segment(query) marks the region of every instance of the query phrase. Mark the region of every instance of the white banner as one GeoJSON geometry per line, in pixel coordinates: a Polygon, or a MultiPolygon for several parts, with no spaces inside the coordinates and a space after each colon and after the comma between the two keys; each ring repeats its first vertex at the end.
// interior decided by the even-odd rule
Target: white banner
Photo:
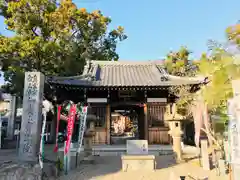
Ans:
{"type": "Polygon", "coordinates": [[[44,139],[45,135],[46,123],[46,115],[47,117],[46,112],[44,108],[42,115],[43,113],[43,122],[41,134],[40,146],[39,155],[39,163],[42,170],[43,168],[44,152],[44,142],[45,144],[44,139]]]}
{"type": "Polygon", "coordinates": [[[83,141],[83,138],[86,127],[86,123],[87,115],[88,106],[84,106],[83,108],[83,112],[81,113],[79,126],[79,130],[78,143],[78,147],[77,152],[80,153],[83,141]]]}

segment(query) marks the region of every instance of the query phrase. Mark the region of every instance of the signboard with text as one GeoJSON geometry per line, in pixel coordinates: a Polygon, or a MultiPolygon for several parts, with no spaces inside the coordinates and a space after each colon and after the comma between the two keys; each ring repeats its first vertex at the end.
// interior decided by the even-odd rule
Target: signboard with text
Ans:
{"type": "Polygon", "coordinates": [[[148,141],[146,140],[127,140],[127,154],[130,155],[147,155],[148,153],[148,141]]]}

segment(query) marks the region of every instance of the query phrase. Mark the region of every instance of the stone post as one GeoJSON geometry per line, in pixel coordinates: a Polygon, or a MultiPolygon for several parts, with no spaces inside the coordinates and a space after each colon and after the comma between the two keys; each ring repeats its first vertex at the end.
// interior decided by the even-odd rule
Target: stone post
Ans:
{"type": "Polygon", "coordinates": [[[19,159],[25,161],[36,161],[37,159],[37,155],[39,151],[40,139],[40,134],[42,122],[42,107],[43,95],[44,79],[44,75],[39,72],[26,72],[25,75],[24,91],[23,104],[23,111],[21,125],[20,136],[19,155],[19,159]]]}
{"type": "Polygon", "coordinates": [[[181,140],[182,138],[181,137],[183,133],[181,130],[181,126],[180,121],[173,120],[175,121],[169,121],[170,129],[169,133],[172,137],[173,141],[173,151],[174,151],[176,155],[176,159],[178,162],[182,161],[182,148],[181,144],[182,140],[181,140]]]}
{"type": "Polygon", "coordinates": [[[239,164],[234,164],[232,167],[232,171],[233,175],[232,173],[233,177],[233,180],[237,180],[239,178],[240,166],[239,164]]]}
{"type": "Polygon", "coordinates": [[[176,154],[177,158],[177,161],[181,161],[182,159],[182,152],[181,141],[181,137],[182,133],[178,132],[176,132],[172,134],[173,142],[173,149],[176,154]]]}
{"type": "Polygon", "coordinates": [[[89,157],[92,153],[92,138],[89,134],[89,136],[85,136],[84,141],[84,155],[85,157],[89,157]]]}
{"type": "Polygon", "coordinates": [[[204,170],[210,170],[209,154],[208,153],[208,141],[206,140],[201,140],[201,160],[202,166],[204,170]]]}
{"type": "Polygon", "coordinates": [[[14,138],[15,123],[16,113],[16,96],[14,95],[11,96],[10,107],[10,114],[8,119],[7,134],[8,139],[13,140],[14,138]]]}

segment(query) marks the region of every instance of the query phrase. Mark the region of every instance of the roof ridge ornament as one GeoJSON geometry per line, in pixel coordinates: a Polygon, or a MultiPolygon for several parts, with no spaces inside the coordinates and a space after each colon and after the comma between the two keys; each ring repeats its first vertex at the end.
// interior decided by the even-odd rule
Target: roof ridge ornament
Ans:
{"type": "Polygon", "coordinates": [[[84,69],[82,75],[84,75],[88,74],[90,69],[91,69],[92,62],[90,60],[86,60],[86,65],[85,63],[84,69]]]}
{"type": "Polygon", "coordinates": [[[169,79],[169,75],[164,68],[160,67],[159,68],[155,62],[154,64],[155,66],[162,75],[161,80],[162,81],[168,81],[169,79]]]}

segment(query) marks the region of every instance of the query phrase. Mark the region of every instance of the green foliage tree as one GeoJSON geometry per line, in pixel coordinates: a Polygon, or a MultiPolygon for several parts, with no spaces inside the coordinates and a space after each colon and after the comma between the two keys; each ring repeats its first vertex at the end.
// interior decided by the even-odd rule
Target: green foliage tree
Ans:
{"type": "MultiPolygon", "coordinates": [[[[227,101],[232,94],[231,85],[231,78],[237,76],[238,72],[238,68],[232,62],[233,58],[226,52],[222,49],[220,49],[216,46],[212,46],[213,50],[210,56],[203,54],[200,60],[196,61],[192,63],[187,61],[189,53],[184,53],[187,55],[179,55],[179,52],[187,52],[182,50],[176,53],[170,53],[174,55],[169,58],[166,63],[166,67],[171,74],[180,76],[185,77],[198,76],[207,77],[210,82],[206,85],[201,87],[201,89],[196,93],[191,92],[191,86],[180,86],[171,88],[171,92],[178,97],[177,103],[178,113],[187,117],[191,117],[193,112],[191,112],[192,108],[190,107],[194,106],[194,100],[201,98],[207,105],[210,115],[216,115],[222,120],[220,126],[218,122],[218,128],[217,130],[221,129],[221,133],[223,130],[222,126],[227,118],[226,113],[226,105],[227,101]]],[[[217,139],[214,131],[216,126],[210,125],[210,128],[201,128],[203,132],[205,132],[209,140],[211,148],[214,148],[214,145],[217,145],[218,149],[222,149],[221,145],[217,139]]]]}
{"type": "MultiPolygon", "coordinates": [[[[224,48],[218,48],[223,46],[221,45],[216,45],[216,43],[209,44],[213,50],[208,57],[204,52],[201,57],[198,61],[188,61],[189,52],[186,48],[182,48],[177,52],[172,52],[168,55],[166,60],[165,65],[167,69],[170,74],[185,77],[191,77],[196,76],[208,77],[209,82],[206,86],[202,86],[200,93],[205,102],[207,103],[209,111],[215,114],[226,114],[227,101],[232,95],[232,89],[231,80],[234,79],[239,78],[240,74],[240,66],[235,64],[233,55],[229,54],[224,48]]],[[[190,114],[188,106],[196,96],[196,94],[190,92],[191,88],[190,86],[180,86],[171,88],[172,93],[179,97],[180,97],[177,102],[178,108],[179,109],[186,114],[187,112],[190,114]]]]}
{"type": "MultiPolygon", "coordinates": [[[[192,53],[186,47],[182,47],[176,52],[171,52],[168,54],[164,64],[169,74],[177,76],[186,77],[193,77],[196,75],[198,67],[197,68],[197,63],[194,61],[190,61],[188,56],[192,53]]],[[[194,97],[194,95],[191,91],[192,87],[188,85],[182,85],[180,86],[175,86],[170,88],[170,92],[178,98],[176,102],[177,108],[178,113],[184,116],[190,116],[189,107],[194,97]]]]}
{"type": "Polygon", "coordinates": [[[228,39],[228,40],[232,40],[233,41],[237,44],[240,45],[240,35],[239,37],[240,33],[240,24],[239,22],[235,24],[231,26],[230,25],[227,29],[226,27],[226,35],[228,39]]]}
{"type": "Polygon", "coordinates": [[[231,80],[240,78],[240,68],[239,64],[235,64],[236,58],[239,58],[234,55],[230,54],[224,49],[215,49],[209,57],[205,56],[202,57],[199,62],[199,74],[203,75],[208,77],[210,81],[206,87],[202,89],[202,94],[210,109],[214,111],[218,111],[220,107],[220,109],[226,109],[227,100],[232,97],[232,87],[231,80]]]}
{"type": "Polygon", "coordinates": [[[180,76],[194,76],[193,66],[193,62],[189,61],[189,55],[192,53],[186,47],[182,47],[176,52],[169,52],[171,53],[167,54],[167,58],[165,62],[165,67],[166,67],[168,72],[173,75],[180,76]]]}
{"type": "Polygon", "coordinates": [[[232,87],[231,80],[236,79],[240,77],[240,66],[234,63],[236,59],[235,55],[228,52],[228,48],[224,48],[224,46],[215,43],[210,47],[213,47],[210,55],[203,54],[199,62],[198,69],[198,73],[203,76],[208,77],[209,83],[201,88],[200,93],[201,96],[207,105],[209,113],[211,117],[211,122],[212,128],[207,130],[202,129],[207,135],[213,143],[212,143],[211,147],[214,148],[213,144],[217,145],[217,149],[221,149],[222,156],[224,156],[224,150],[222,142],[223,134],[225,130],[225,124],[228,119],[227,108],[227,104],[228,100],[232,97],[233,93],[232,92],[232,87]]]}
{"type": "Polygon", "coordinates": [[[6,90],[11,93],[21,93],[23,90],[23,84],[24,72],[29,71],[40,71],[46,75],[56,75],[65,76],[78,75],[82,73],[83,67],[87,59],[100,60],[118,60],[118,55],[116,52],[117,43],[127,38],[124,33],[124,29],[120,26],[108,33],[108,26],[111,22],[111,19],[105,16],[99,11],[88,12],[85,8],[77,8],[75,4],[70,0],[64,0],[59,4],[52,0],[21,0],[17,1],[3,1],[0,6],[1,10],[0,12],[5,18],[5,22],[8,29],[16,34],[12,37],[0,36],[0,59],[3,65],[4,78],[7,83],[6,90]]]}
{"type": "Polygon", "coordinates": [[[214,129],[216,133],[224,133],[224,124],[228,121],[227,108],[227,104],[229,99],[233,97],[231,80],[240,78],[240,65],[233,63],[237,60],[234,54],[229,54],[225,48],[218,48],[222,46],[218,45],[212,52],[209,56],[203,55],[199,62],[199,71],[198,73],[209,78],[209,83],[201,89],[201,93],[202,97],[207,104],[210,114],[216,125],[214,129]]]}

